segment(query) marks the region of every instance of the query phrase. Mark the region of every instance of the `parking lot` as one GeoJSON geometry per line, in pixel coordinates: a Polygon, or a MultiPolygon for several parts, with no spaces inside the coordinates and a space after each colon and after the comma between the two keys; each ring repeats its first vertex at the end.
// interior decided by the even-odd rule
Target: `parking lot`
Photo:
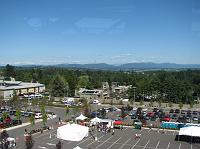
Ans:
{"type": "MultiPolygon", "coordinates": [[[[100,132],[99,131],[97,135],[98,141],[94,140],[95,133],[91,134],[86,138],[79,142],[74,142],[61,140],[63,144],[63,149],[72,149],[77,146],[78,146],[84,149],[95,149],[93,148],[103,149],[107,148],[108,149],[198,149],[200,148],[200,144],[191,144],[186,142],[176,141],[175,140],[174,141],[175,137],[178,133],[177,131],[166,131],[163,134],[163,130],[144,129],[138,130],[131,128],[127,127],[122,130],[118,129],[115,130],[115,134],[113,136],[111,133],[105,134],[100,132]],[[141,138],[135,138],[135,134],[141,134],[141,138]]],[[[56,137],[56,129],[48,131],[47,131],[42,134],[37,134],[33,136],[35,142],[33,148],[36,149],[55,149],[56,144],[59,140],[56,137]]],[[[24,148],[23,143],[21,143],[17,145],[17,149],[22,149],[24,148]]]]}

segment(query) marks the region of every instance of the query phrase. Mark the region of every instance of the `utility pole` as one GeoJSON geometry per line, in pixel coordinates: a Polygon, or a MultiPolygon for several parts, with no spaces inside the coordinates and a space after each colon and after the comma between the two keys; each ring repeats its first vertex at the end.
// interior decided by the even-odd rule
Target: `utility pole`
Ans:
{"type": "Polygon", "coordinates": [[[135,91],[136,87],[133,87],[134,91],[134,108],[135,106],[135,91]]]}

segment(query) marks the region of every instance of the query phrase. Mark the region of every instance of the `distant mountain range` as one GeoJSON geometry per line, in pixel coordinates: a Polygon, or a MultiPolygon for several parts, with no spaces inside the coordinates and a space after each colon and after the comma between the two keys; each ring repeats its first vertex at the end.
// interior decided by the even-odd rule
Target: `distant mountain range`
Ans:
{"type": "Polygon", "coordinates": [[[106,70],[154,70],[159,69],[157,70],[164,69],[200,69],[200,64],[184,64],[166,63],[154,63],[149,62],[145,63],[128,63],[120,65],[112,65],[104,63],[90,64],[63,64],[53,65],[57,67],[70,68],[76,68],[89,69],[106,70]]]}
{"type": "Polygon", "coordinates": [[[117,71],[121,70],[123,71],[140,70],[160,70],[164,69],[167,70],[173,69],[171,70],[184,69],[200,69],[200,64],[185,64],[167,63],[159,63],[146,62],[142,63],[129,63],[118,65],[113,65],[104,63],[88,64],[64,64],[48,65],[21,65],[18,67],[55,67],[66,68],[83,69],[103,70],[113,70],[117,71]]]}

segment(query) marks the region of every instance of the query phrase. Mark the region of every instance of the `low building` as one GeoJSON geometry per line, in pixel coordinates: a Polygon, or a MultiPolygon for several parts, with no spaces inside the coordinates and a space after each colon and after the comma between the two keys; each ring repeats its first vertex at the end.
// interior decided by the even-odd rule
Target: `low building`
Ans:
{"type": "Polygon", "coordinates": [[[80,88],[79,92],[78,90],[78,94],[81,98],[82,97],[90,99],[94,98],[98,98],[102,95],[103,91],[101,90],[96,89],[92,90],[89,90],[84,88],[80,88]]]}
{"type": "Polygon", "coordinates": [[[8,81],[0,80],[0,99],[8,99],[12,98],[14,93],[16,93],[18,95],[22,94],[37,93],[43,92],[45,90],[45,86],[44,84],[36,83],[31,83],[19,81],[8,81]]]}

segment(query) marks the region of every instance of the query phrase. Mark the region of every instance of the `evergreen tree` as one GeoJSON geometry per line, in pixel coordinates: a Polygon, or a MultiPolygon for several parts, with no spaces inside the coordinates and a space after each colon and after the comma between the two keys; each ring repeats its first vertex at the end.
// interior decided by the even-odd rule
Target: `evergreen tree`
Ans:
{"type": "Polygon", "coordinates": [[[60,97],[64,96],[65,88],[65,81],[63,77],[59,75],[56,75],[53,79],[51,83],[51,95],[54,97],[60,97]]]}

